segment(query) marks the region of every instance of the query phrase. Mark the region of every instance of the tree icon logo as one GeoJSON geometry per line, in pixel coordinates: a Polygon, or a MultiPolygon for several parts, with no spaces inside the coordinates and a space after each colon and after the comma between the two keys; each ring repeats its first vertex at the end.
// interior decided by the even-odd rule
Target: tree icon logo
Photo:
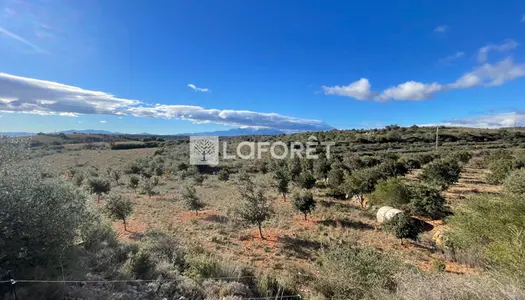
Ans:
{"type": "Polygon", "coordinates": [[[190,136],[190,164],[195,165],[218,165],[219,161],[219,140],[218,136],[190,136]]]}

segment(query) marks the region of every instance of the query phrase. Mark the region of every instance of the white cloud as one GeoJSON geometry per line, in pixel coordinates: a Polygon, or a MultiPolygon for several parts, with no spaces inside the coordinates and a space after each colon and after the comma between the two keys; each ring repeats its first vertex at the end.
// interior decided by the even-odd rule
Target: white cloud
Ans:
{"type": "Polygon", "coordinates": [[[264,113],[249,111],[227,110],[207,109],[197,106],[175,105],[157,105],[153,107],[133,107],[129,109],[129,113],[135,116],[142,117],[158,117],[170,119],[174,118],[179,119],[191,120],[195,123],[215,123],[235,126],[257,128],[273,128],[283,130],[295,131],[304,130],[322,130],[331,129],[331,127],[322,121],[283,116],[275,113],[264,113]]]}
{"type": "Polygon", "coordinates": [[[43,53],[47,53],[45,50],[36,45],[17,35],[12,32],[11,32],[4,28],[0,27],[0,35],[2,34],[17,41],[29,46],[38,52],[43,53]]]}
{"type": "Polygon", "coordinates": [[[487,61],[489,52],[494,51],[500,52],[504,52],[509,51],[515,49],[518,45],[518,43],[513,40],[509,39],[506,39],[508,40],[504,40],[501,44],[490,44],[483,47],[479,49],[478,54],[478,61],[479,63],[483,63],[487,61]]]}
{"type": "Polygon", "coordinates": [[[446,25],[442,25],[437,27],[434,29],[434,32],[439,33],[443,33],[447,32],[450,28],[450,27],[446,25]]]}
{"type": "Polygon", "coordinates": [[[108,122],[104,120],[103,120],[99,122],[103,124],[106,123],[108,122]]]}
{"type": "Polygon", "coordinates": [[[495,114],[459,119],[446,120],[440,125],[453,126],[469,127],[484,128],[497,128],[506,127],[521,126],[525,126],[525,111],[518,111],[512,112],[495,114]]]}
{"type": "Polygon", "coordinates": [[[450,64],[454,61],[464,56],[465,53],[461,51],[459,51],[453,54],[443,58],[438,61],[439,63],[444,64],[450,64]]]}
{"type": "Polygon", "coordinates": [[[366,78],[361,78],[361,79],[350,84],[346,86],[338,86],[330,87],[322,85],[322,88],[327,95],[334,95],[347,96],[355,98],[359,100],[368,100],[373,97],[373,93],[371,90],[371,86],[369,82],[366,78]]]}
{"type": "Polygon", "coordinates": [[[0,72],[0,112],[13,112],[46,115],[78,116],[83,114],[104,115],[114,115],[118,116],[131,115],[143,117],[191,120],[196,123],[204,123],[208,122],[227,125],[257,128],[269,128],[293,131],[312,130],[325,130],[333,128],[322,121],[284,116],[274,113],[264,113],[249,111],[208,109],[197,106],[173,105],[157,104],[153,106],[147,105],[141,101],[115,97],[116,96],[104,92],[87,90],[78,87],[66,85],[54,82],[16,76],[0,72]]]}
{"type": "Polygon", "coordinates": [[[525,22],[525,13],[522,17],[521,21],[524,22],[525,22]]]}
{"type": "Polygon", "coordinates": [[[195,85],[190,83],[191,84],[186,85],[190,88],[196,91],[201,92],[209,92],[209,89],[207,88],[200,88],[195,85]]]}
{"type": "Polygon", "coordinates": [[[486,86],[486,87],[503,85],[506,82],[525,76],[525,64],[515,64],[512,59],[509,57],[493,65],[487,63],[475,68],[472,72],[467,73],[461,77],[455,82],[448,86],[453,89],[465,88],[469,88],[477,86],[486,86]]]}
{"type": "Polygon", "coordinates": [[[423,100],[431,98],[434,94],[441,91],[446,88],[440,84],[436,83],[426,84],[418,82],[410,81],[398,85],[394,87],[384,90],[381,94],[378,99],[384,101],[392,99],[403,100],[423,100]]]}
{"type": "MultiPolygon", "coordinates": [[[[414,101],[430,99],[437,93],[444,92],[456,89],[466,89],[479,86],[488,87],[499,86],[505,83],[525,76],[525,63],[515,63],[510,56],[498,62],[493,64],[488,63],[484,63],[474,67],[472,71],[466,73],[451,83],[425,83],[414,81],[408,81],[386,89],[381,92],[372,90],[371,85],[368,79],[362,78],[346,86],[321,86],[325,94],[352,97],[359,100],[373,100],[377,101],[400,100],[410,100],[414,101]]],[[[517,43],[512,40],[505,40],[505,42],[499,45],[489,45],[481,48],[479,52],[481,60],[486,60],[487,56],[490,51],[497,51],[502,52],[511,50],[517,47],[517,43]]],[[[464,52],[457,52],[456,54],[445,59],[456,59],[463,56],[464,52]]]]}

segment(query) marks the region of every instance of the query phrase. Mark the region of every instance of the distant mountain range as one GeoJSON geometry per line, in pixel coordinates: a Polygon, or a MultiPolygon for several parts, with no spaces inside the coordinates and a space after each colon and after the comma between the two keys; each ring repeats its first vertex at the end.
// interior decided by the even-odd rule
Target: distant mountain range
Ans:
{"type": "MultiPolygon", "coordinates": [[[[285,132],[279,130],[271,129],[240,128],[233,129],[220,131],[206,132],[189,133],[179,134],[173,134],[176,136],[231,136],[254,135],[275,135],[284,134],[285,132]]],[[[97,134],[118,135],[122,135],[126,133],[113,132],[102,130],[93,130],[90,129],[86,130],[68,130],[57,132],[55,133],[74,134],[72,133],[87,134],[97,134]]],[[[0,132],[0,136],[16,137],[29,136],[36,135],[36,133],[26,132],[0,132]]],[[[141,135],[154,135],[156,134],[143,133],[138,134],[141,135]]]]}
{"type": "Polygon", "coordinates": [[[280,130],[272,129],[267,129],[263,128],[259,129],[253,128],[237,128],[233,129],[220,131],[204,132],[191,133],[177,134],[179,136],[233,136],[254,135],[278,135],[286,133],[280,130]]]}

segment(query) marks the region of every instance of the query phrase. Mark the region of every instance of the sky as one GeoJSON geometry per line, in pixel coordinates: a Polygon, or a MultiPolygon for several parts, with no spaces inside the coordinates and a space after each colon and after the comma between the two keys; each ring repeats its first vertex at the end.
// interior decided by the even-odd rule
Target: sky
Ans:
{"type": "Polygon", "coordinates": [[[156,0],[151,1],[117,0],[0,0],[0,131],[50,132],[73,129],[97,129],[117,132],[171,134],[243,128],[268,128],[288,131],[371,128],[394,124],[403,126],[440,124],[453,126],[496,127],[525,126],[525,4],[524,0],[488,1],[455,0],[345,1],[267,0],[263,1],[239,0],[210,1],[156,0]]]}

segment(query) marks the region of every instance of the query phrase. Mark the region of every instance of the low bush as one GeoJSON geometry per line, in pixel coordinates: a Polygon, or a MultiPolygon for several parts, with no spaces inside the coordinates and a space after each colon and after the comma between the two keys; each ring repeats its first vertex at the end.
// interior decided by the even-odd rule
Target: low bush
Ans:
{"type": "Polygon", "coordinates": [[[412,214],[429,217],[435,219],[441,218],[445,215],[446,211],[445,203],[445,199],[441,193],[441,191],[438,187],[426,184],[427,183],[418,183],[410,186],[410,190],[411,200],[408,206],[412,214]]]}
{"type": "Polygon", "coordinates": [[[393,217],[389,220],[385,221],[382,225],[382,229],[389,232],[393,233],[397,238],[401,239],[406,238],[410,239],[417,240],[419,234],[421,233],[422,229],[416,221],[410,217],[405,215],[404,213],[398,213],[393,217]]]}
{"type": "Polygon", "coordinates": [[[374,205],[381,206],[390,206],[398,208],[409,203],[411,198],[410,192],[408,188],[400,178],[389,178],[388,180],[379,182],[375,187],[375,191],[369,196],[369,202],[374,205]]]}
{"type": "Polygon", "coordinates": [[[392,293],[395,289],[395,275],[401,265],[394,259],[381,253],[375,249],[370,247],[362,247],[364,248],[346,246],[337,246],[329,250],[319,258],[320,272],[316,286],[316,290],[329,299],[361,299],[367,296],[386,293],[392,293]]]}

